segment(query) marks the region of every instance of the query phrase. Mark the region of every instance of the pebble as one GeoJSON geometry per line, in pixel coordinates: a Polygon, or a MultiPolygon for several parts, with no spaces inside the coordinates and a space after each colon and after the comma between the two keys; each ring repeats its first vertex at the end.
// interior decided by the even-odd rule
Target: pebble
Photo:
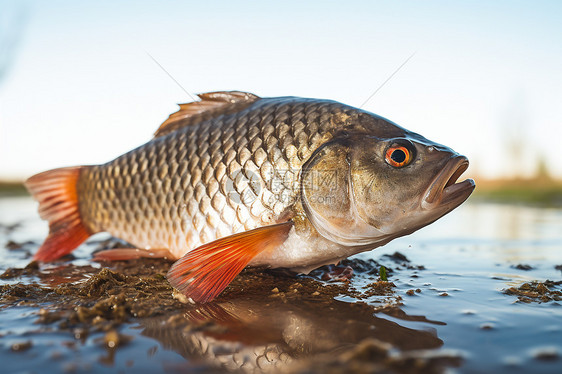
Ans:
{"type": "Polygon", "coordinates": [[[192,303],[192,302],[191,298],[188,298],[183,294],[175,289],[173,289],[172,294],[174,299],[175,299],[184,304],[192,303]]]}
{"type": "Polygon", "coordinates": [[[112,331],[107,332],[104,338],[105,345],[109,348],[114,348],[118,346],[120,342],[119,334],[114,330],[110,330],[112,331]]]}
{"type": "Polygon", "coordinates": [[[559,360],[560,358],[560,354],[559,350],[555,347],[539,347],[532,352],[532,355],[534,359],[542,361],[552,361],[559,360]]]}
{"type": "Polygon", "coordinates": [[[530,265],[526,264],[519,264],[515,266],[512,267],[519,270],[521,270],[528,271],[533,269],[534,268],[530,265]]]}
{"type": "Polygon", "coordinates": [[[29,339],[28,341],[22,342],[17,342],[11,345],[11,350],[15,352],[20,352],[25,351],[31,348],[32,347],[32,343],[29,339]]]}

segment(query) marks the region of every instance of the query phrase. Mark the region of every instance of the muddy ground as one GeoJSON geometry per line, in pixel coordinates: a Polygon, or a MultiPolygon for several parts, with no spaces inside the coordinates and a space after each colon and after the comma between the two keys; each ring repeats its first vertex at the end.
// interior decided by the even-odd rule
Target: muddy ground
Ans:
{"type": "MultiPolygon", "coordinates": [[[[164,276],[172,262],[158,259],[145,259],[75,265],[71,255],[52,264],[44,265],[33,262],[22,268],[9,268],[0,275],[0,279],[8,283],[0,285],[0,308],[28,307],[37,309],[35,322],[51,334],[53,330],[84,340],[90,335],[101,336],[95,340],[109,351],[107,361],[122,347],[133,344],[135,337],[121,333],[124,326],[138,324],[144,328],[142,335],[156,339],[164,346],[177,352],[203,372],[227,371],[242,372],[346,373],[383,372],[417,373],[442,372],[448,367],[458,366],[463,359],[445,352],[432,355],[420,354],[421,350],[439,348],[443,343],[433,332],[412,330],[373,316],[376,311],[405,320],[424,320],[424,316],[406,316],[400,309],[402,297],[396,293],[393,281],[381,281],[378,272],[380,265],[375,261],[345,260],[340,267],[324,267],[307,276],[261,269],[245,269],[214,302],[200,306],[187,303],[175,293],[164,276]],[[347,282],[351,266],[355,277],[364,277],[366,285],[357,290],[347,282]],[[373,296],[380,297],[375,305],[362,301],[373,296]],[[352,299],[352,303],[336,300],[341,297],[352,299]],[[372,329],[381,331],[375,338],[372,329]]],[[[34,340],[40,338],[42,329],[38,329],[35,333],[10,345],[14,356],[34,346],[34,340]]],[[[387,258],[396,268],[423,270],[423,266],[412,266],[404,255],[397,253],[387,258]]],[[[7,244],[11,251],[21,251],[29,257],[35,244],[11,242],[7,244]]],[[[111,242],[98,243],[98,249],[111,247],[111,242]]],[[[386,271],[392,280],[393,269],[387,266],[386,271]]],[[[418,290],[408,290],[408,295],[414,295],[418,290]]]]}

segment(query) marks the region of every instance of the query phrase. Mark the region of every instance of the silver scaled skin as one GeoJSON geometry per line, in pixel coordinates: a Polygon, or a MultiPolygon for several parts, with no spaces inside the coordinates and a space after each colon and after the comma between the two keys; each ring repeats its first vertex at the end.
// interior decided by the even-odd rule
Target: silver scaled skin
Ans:
{"type": "Polygon", "coordinates": [[[332,101],[286,97],[261,99],[251,94],[234,92],[205,94],[223,95],[223,106],[197,108],[185,117],[170,121],[150,142],[106,164],[83,169],[78,180],[79,208],[82,219],[91,232],[106,231],[142,249],[166,249],[172,258],[179,258],[192,249],[221,237],[289,220],[295,224],[284,244],[275,250],[259,254],[249,264],[288,268],[305,272],[317,267],[381,245],[396,237],[410,233],[432,222],[462,203],[472,191],[473,183],[467,182],[451,197],[443,192],[453,175],[457,177],[466,169],[467,161],[448,148],[431,142],[419,135],[408,131],[377,115],[332,101]],[[406,144],[416,156],[406,167],[396,168],[385,162],[385,150],[396,143],[406,144]],[[439,179],[446,168],[450,169],[439,179]],[[432,187],[436,190],[429,196],[432,187]]]}

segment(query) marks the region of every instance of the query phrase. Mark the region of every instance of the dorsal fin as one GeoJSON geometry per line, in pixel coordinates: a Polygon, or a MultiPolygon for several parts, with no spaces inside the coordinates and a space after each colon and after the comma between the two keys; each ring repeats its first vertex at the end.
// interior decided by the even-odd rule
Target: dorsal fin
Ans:
{"type": "Polygon", "coordinates": [[[243,109],[261,98],[251,93],[236,91],[220,91],[218,92],[213,92],[198,94],[200,101],[183,104],[179,104],[180,108],[177,112],[171,114],[167,120],[165,120],[153,136],[158,137],[162,136],[177,130],[183,127],[196,124],[202,121],[216,117],[223,114],[234,113],[243,109]]]}

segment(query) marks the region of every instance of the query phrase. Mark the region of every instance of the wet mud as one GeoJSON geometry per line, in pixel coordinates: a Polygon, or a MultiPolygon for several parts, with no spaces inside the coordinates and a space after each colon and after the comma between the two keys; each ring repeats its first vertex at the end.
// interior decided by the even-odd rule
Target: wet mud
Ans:
{"type": "Polygon", "coordinates": [[[538,302],[539,303],[545,303],[553,301],[562,301],[562,281],[548,281],[542,282],[536,281],[525,283],[518,287],[511,287],[504,290],[504,294],[517,296],[518,301],[526,303],[538,302]]]}
{"type": "MultiPolygon", "coordinates": [[[[0,285],[0,309],[28,307],[36,310],[34,323],[46,329],[39,329],[27,339],[13,343],[10,348],[14,354],[30,349],[43,332],[57,331],[83,339],[96,335],[95,342],[111,352],[103,359],[110,364],[115,351],[130,344],[135,338],[121,332],[124,326],[134,324],[140,326],[142,335],[159,341],[162,346],[178,353],[203,372],[219,370],[242,372],[341,373],[358,372],[442,372],[445,368],[459,365],[463,359],[445,352],[434,357],[412,352],[441,347],[443,343],[434,332],[407,328],[383,318],[374,317],[376,311],[405,320],[427,320],[420,316],[408,316],[400,310],[402,297],[396,293],[394,283],[378,278],[379,264],[373,260],[346,260],[338,266],[323,267],[306,276],[265,269],[245,269],[213,303],[196,305],[189,303],[172,289],[164,276],[172,262],[161,259],[144,259],[76,265],[72,263],[73,256],[46,265],[30,262],[26,267],[5,269],[0,278],[8,283],[0,285]],[[349,279],[362,276],[365,280],[363,287],[353,286],[349,279]],[[375,304],[362,301],[374,296],[381,297],[375,304]],[[339,297],[353,298],[353,303],[338,301],[339,297]]],[[[34,243],[16,243],[12,241],[7,244],[9,251],[22,251],[27,258],[34,243]]],[[[391,257],[397,266],[414,268],[403,254],[396,253],[391,257]]],[[[106,241],[97,245],[99,249],[115,246],[115,241],[106,241]]],[[[395,270],[386,266],[389,277],[395,270]]]]}

